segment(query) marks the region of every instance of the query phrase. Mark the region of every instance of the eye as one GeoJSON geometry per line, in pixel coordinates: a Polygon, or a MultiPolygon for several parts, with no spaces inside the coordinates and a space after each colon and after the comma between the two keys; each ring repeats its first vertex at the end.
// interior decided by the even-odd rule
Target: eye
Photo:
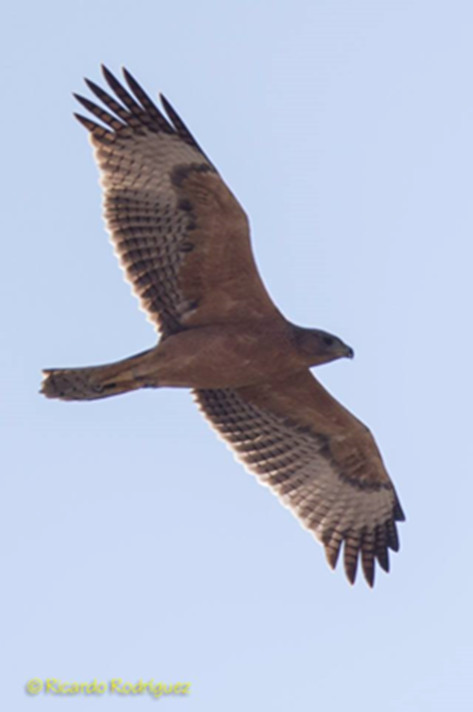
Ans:
{"type": "Polygon", "coordinates": [[[333,338],[329,336],[325,336],[323,339],[325,345],[330,346],[331,346],[334,344],[334,340],[333,338]]]}

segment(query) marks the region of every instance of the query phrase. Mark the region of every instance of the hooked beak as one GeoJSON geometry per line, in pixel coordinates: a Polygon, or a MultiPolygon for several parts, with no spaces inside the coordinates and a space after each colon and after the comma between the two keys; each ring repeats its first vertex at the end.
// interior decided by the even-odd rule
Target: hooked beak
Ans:
{"type": "Polygon", "coordinates": [[[350,359],[353,359],[354,357],[354,350],[350,347],[346,345],[345,344],[344,356],[350,359]]]}

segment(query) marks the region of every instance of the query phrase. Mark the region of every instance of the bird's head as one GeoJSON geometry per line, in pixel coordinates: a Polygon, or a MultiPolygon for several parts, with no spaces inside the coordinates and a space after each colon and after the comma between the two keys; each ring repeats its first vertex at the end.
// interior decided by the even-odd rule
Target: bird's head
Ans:
{"type": "Polygon", "coordinates": [[[297,327],[295,331],[298,349],[302,356],[307,357],[309,366],[313,366],[329,362],[343,357],[350,358],[354,358],[354,350],[340,339],[332,334],[318,329],[308,329],[297,327]]]}

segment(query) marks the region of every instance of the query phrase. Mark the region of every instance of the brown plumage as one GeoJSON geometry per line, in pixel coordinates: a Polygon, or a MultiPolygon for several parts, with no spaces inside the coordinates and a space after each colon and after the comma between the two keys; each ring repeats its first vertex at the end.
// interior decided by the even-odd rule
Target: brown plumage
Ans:
{"type": "Polygon", "coordinates": [[[388,549],[399,550],[396,523],[405,517],[370,431],[321,387],[308,368],[354,353],[340,339],[323,331],[298,327],[286,320],[272,302],[258,274],[250,245],[249,226],[245,213],[171,105],[161,96],[166,115],[160,111],[125,69],[126,88],[104,67],[104,77],[114,96],[86,79],[88,86],[105,108],[81,96],[76,97],[94,119],[76,115],[90,133],[105,192],[105,215],[116,253],[145,311],[162,336],[156,348],[107,366],[46,370],[42,390],[46,396],[66,400],[94,400],[145,387],[175,386],[192,388],[200,410],[258,480],[269,486],[324,545],[329,565],[335,567],[342,544],[344,565],[348,580],[354,582],[359,558],[368,584],[373,585],[376,559],[383,569],[389,570],[388,549]]]}

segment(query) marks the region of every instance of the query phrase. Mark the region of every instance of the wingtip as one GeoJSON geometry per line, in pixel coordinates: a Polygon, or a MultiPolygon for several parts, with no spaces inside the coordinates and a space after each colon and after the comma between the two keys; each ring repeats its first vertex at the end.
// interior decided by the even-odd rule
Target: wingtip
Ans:
{"type": "Polygon", "coordinates": [[[150,98],[146,93],[139,82],[135,78],[133,75],[126,67],[122,66],[122,73],[126,83],[129,89],[136,98],[143,105],[148,108],[152,106],[158,114],[160,113],[158,109],[150,98]]]}
{"type": "Polygon", "coordinates": [[[100,67],[103,76],[109,85],[115,81],[116,82],[117,81],[114,75],[113,74],[104,63],[101,63],[100,67]]]}
{"type": "Polygon", "coordinates": [[[371,590],[374,586],[375,576],[375,569],[373,565],[372,567],[368,568],[363,568],[364,579],[371,590]]]}
{"type": "Polygon", "coordinates": [[[129,70],[124,66],[122,64],[121,69],[122,73],[127,82],[131,81],[132,82],[136,82],[136,80],[129,70]]]}
{"type": "MultiPolygon", "coordinates": [[[[158,93],[158,97],[159,99],[161,104],[169,118],[171,118],[169,107],[171,106],[169,102],[166,98],[164,94],[161,92],[158,93]]],[[[172,111],[172,106],[171,108],[171,113],[172,111]]]]}
{"type": "Polygon", "coordinates": [[[345,570],[345,574],[348,581],[351,586],[354,586],[356,579],[356,571],[354,572],[349,571],[345,570]]]}
{"type": "Polygon", "coordinates": [[[335,570],[339,558],[340,550],[340,545],[336,546],[329,543],[324,545],[325,553],[327,562],[329,566],[332,570],[335,570]]]}
{"type": "Polygon", "coordinates": [[[88,119],[82,115],[76,112],[73,112],[73,116],[89,131],[92,131],[92,122],[88,119]]]}
{"type": "Polygon", "coordinates": [[[385,548],[376,554],[376,558],[381,568],[388,574],[390,570],[390,563],[388,550],[389,549],[385,548]]]}
{"type": "Polygon", "coordinates": [[[143,90],[141,86],[129,70],[125,66],[121,66],[121,70],[126,83],[131,91],[136,94],[142,92],[143,90]]]}
{"type": "Polygon", "coordinates": [[[90,106],[91,104],[90,100],[78,93],[74,92],[73,91],[72,95],[76,101],[78,101],[81,105],[81,106],[87,110],[90,110],[90,106]]]}
{"type": "Polygon", "coordinates": [[[92,90],[94,92],[98,85],[87,77],[84,77],[84,81],[88,88],[92,90]]]}
{"type": "Polygon", "coordinates": [[[404,512],[398,499],[395,504],[394,511],[394,519],[397,521],[406,521],[406,517],[404,512]]]}

